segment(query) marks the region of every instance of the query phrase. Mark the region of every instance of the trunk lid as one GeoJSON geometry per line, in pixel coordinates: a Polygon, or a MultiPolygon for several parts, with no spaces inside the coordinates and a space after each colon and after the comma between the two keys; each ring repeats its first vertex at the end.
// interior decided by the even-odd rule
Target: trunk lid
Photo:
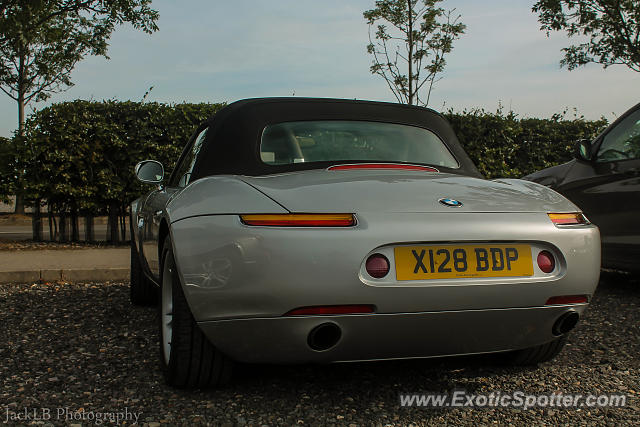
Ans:
{"type": "Polygon", "coordinates": [[[254,187],[292,212],[322,213],[329,212],[351,213],[362,212],[444,213],[449,212],[571,212],[580,210],[561,195],[541,185],[528,181],[508,179],[492,181],[453,174],[398,170],[327,170],[323,169],[257,177],[240,177],[248,184],[254,187]],[[450,207],[440,203],[440,199],[453,199],[462,202],[462,207],[450,207]]]}

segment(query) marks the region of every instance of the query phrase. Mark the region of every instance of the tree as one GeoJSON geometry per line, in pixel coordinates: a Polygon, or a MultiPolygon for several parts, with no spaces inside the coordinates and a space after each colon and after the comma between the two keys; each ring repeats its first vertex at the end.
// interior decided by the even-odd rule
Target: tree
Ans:
{"type": "Polygon", "coordinates": [[[370,69],[371,73],[382,76],[399,103],[428,105],[430,97],[437,75],[443,71],[446,64],[445,55],[451,52],[454,40],[458,39],[467,26],[460,22],[461,15],[454,15],[455,9],[447,11],[435,6],[443,0],[377,0],[374,8],[363,13],[369,25],[369,42],[367,52],[373,56],[373,63],[370,69]],[[428,88],[426,96],[426,101],[422,101],[421,92],[426,83],[428,88]],[[375,25],[375,42],[371,37],[375,25]],[[390,28],[385,24],[391,24],[390,28]]]}
{"type": "Polygon", "coordinates": [[[0,137],[0,176],[2,177],[0,180],[0,203],[7,203],[9,200],[9,196],[14,194],[13,181],[11,178],[14,173],[13,167],[14,157],[12,144],[10,139],[2,137],[0,137]]]}
{"type": "MultiPolygon", "coordinates": [[[[32,114],[25,123],[25,136],[22,140],[22,157],[31,161],[21,166],[25,171],[23,178],[25,195],[34,200],[40,199],[49,206],[51,238],[78,240],[77,217],[84,216],[90,218],[95,215],[107,213],[110,218],[108,239],[115,241],[125,238],[124,218],[128,202],[142,195],[145,187],[131,176],[133,168],[138,161],[147,158],[157,159],[163,163],[167,172],[171,170],[183,147],[175,141],[186,141],[197,126],[225,105],[223,104],[186,104],[170,105],[145,102],[122,102],[110,101],[96,102],[76,100],[72,102],[55,103],[32,114]],[[55,228],[56,221],[52,218],[57,214],[61,220],[57,223],[62,227],[66,223],[63,218],[70,219],[70,228],[55,228]],[[116,237],[119,229],[122,237],[116,237]]],[[[85,221],[85,226],[92,223],[90,219],[85,221]]]]}
{"type": "Polygon", "coordinates": [[[564,57],[559,64],[571,70],[590,63],[602,64],[604,68],[613,65],[625,65],[632,70],[640,73],[640,1],[636,0],[538,0],[533,7],[531,11],[538,13],[541,29],[546,31],[547,35],[552,31],[565,31],[569,37],[582,36],[589,41],[574,45],[562,49],[564,57]]]}
{"type": "MultiPolygon", "coordinates": [[[[44,101],[53,94],[64,90],[73,85],[70,75],[76,64],[88,54],[107,57],[108,43],[115,26],[128,22],[135,28],[150,34],[157,30],[158,12],[150,8],[151,0],[0,0],[0,89],[18,104],[18,137],[24,134],[25,108],[30,102],[44,101]]],[[[21,193],[16,195],[16,213],[23,212],[21,193]]]]}

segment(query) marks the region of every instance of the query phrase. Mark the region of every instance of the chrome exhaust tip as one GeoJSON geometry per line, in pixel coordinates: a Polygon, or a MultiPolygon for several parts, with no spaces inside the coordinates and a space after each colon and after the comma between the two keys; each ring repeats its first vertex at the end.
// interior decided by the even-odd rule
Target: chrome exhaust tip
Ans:
{"type": "Polygon", "coordinates": [[[327,322],[314,327],[309,333],[307,341],[310,348],[316,351],[325,351],[335,346],[341,338],[342,334],[341,328],[336,323],[327,322]]]}
{"type": "Polygon", "coordinates": [[[558,336],[564,335],[572,330],[576,325],[580,317],[578,313],[573,311],[570,311],[560,316],[554,324],[552,330],[553,335],[558,336]]]}

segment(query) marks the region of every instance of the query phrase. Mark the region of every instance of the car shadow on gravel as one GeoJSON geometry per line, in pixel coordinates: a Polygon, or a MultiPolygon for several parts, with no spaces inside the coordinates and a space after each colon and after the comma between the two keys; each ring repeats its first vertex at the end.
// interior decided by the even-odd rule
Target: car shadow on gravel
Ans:
{"type": "MultiPolygon", "coordinates": [[[[67,408],[71,411],[116,411],[126,409],[142,413],[140,421],[173,424],[272,424],[290,425],[302,422],[315,425],[336,424],[480,423],[538,423],[544,415],[546,422],[617,422],[640,421],[640,410],[637,397],[640,392],[640,283],[626,276],[605,274],[589,309],[571,336],[563,352],[553,361],[534,368],[501,367],[495,356],[484,356],[380,362],[292,366],[239,365],[232,382],[220,390],[174,390],[164,384],[158,361],[158,346],[154,309],[130,306],[128,283],[0,285],[0,322],[5,332],[5,340],[0,345],[0,370],[4,380],[0,389],[0,409],[4,411],[26,408],[67,408]],[[626,408],[579,409],[535,408],[527,411],[501,408],[469,409],[402,408],[399,399],[401,393],[451,392],[463,389],[470,393],[513,392],[519,390],[528,393],[622,393],[630,397],[626,408]]],[[[56,420],[61,424],[70,420],[56,420]]]]}

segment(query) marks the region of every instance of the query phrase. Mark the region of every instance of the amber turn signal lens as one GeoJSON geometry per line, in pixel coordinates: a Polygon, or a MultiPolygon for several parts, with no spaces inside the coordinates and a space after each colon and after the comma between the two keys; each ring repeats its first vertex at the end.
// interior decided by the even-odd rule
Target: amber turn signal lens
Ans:
{"type": "Polygon", "coordinates": [[[590,223],[582,213],[579,212],[575,213],[547,213],[552,222],[556,225],[573,225],[588,224],[590,223]]]}
{"type": "Polygon", "coordinates": [[[300,227],[347,227],[355,225],[355,219],[353,214],[249,214],[245,215],[240,215],[242,222],[247,225],[256,226],[300,227]]]}

